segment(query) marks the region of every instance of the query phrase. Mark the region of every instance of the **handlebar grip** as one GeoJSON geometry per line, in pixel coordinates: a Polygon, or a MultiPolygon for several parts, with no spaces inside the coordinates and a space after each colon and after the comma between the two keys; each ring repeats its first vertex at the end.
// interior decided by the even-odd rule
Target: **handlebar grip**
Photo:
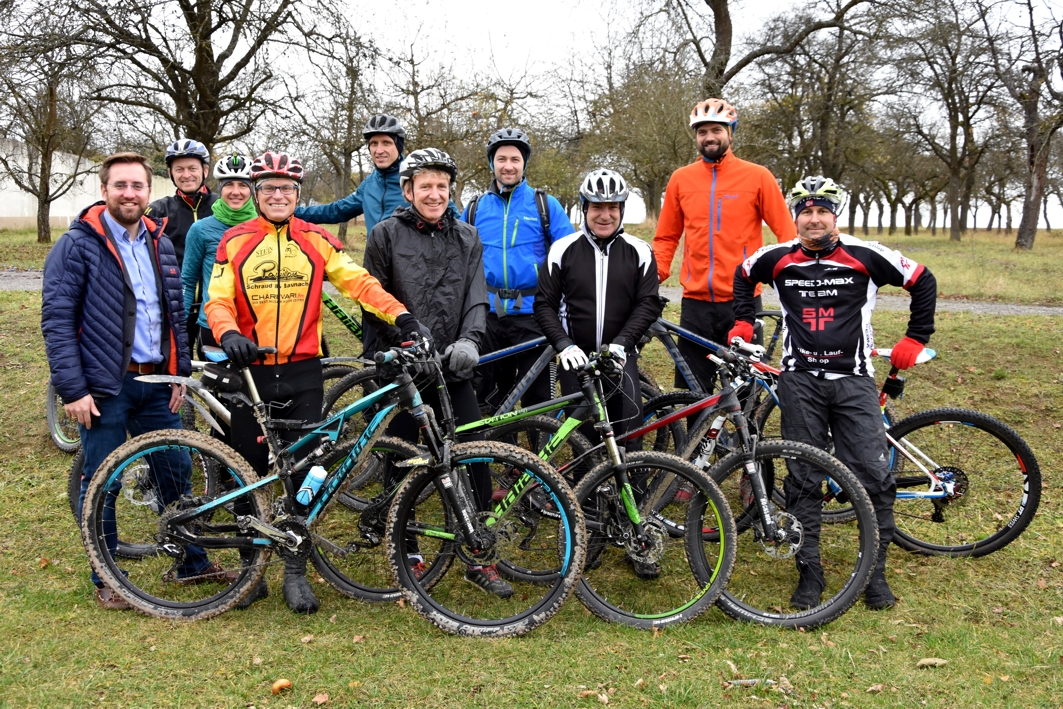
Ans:
{"type": "Polygon", "coordinates": [[[379,352],[374,353],[374,360],[378,365],[387,363],[393,361],[395,358],[395,353],[392,349],[387,351],[379,352]]]}
{"type": "Polygon", "coordinates": [[[719,348],[715,353],[715,355],[724,361],[728,363],[734,363],[738,361],[737,355],[732,352],[728,350],[723,348],[719,348]]]}
{"type": "Polygon", "coordinates": [[[277,354],[278,349],[274,347],[258,347],[258,356],[271,355],[277,354]]]}

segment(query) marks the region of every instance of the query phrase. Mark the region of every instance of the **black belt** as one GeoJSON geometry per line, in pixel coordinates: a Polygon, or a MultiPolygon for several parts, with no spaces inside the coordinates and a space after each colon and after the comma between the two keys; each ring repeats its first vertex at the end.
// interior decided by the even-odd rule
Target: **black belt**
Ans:
{"type": "MultiPolygon", "coordinates": [[[[523,296],[535,296],[537,293],[537,288],[519,289],[500,289],[487,285],[486,288],[488,292],[493,294],[502,299],[515,300],[515,306],[517,310],[522,310],[523,296]]],[[[507,314],[501,311],[496,305],[496,313],[499,318],[503,317],[507,314]]]]}

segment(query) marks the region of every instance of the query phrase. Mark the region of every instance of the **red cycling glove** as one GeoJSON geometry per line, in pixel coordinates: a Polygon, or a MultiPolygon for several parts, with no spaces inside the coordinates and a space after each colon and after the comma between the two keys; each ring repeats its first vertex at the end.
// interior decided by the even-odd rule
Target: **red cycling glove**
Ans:
{"type": "Polygon", "coordinates": [[[752,323],[744,321],[736,321],[734,325],[728,333],[726,339],[726,344],[730,344],[736,336],[748,343],[752,342],[754,335],[754,329],[752,323]]]}
{"type": "Polygon", "coordinates": [[[917,358],[924,349],[925,345],[907,336],[903,338],[893,347],[890,359],[892,365],[902,370],[906,370],[915,364],[917,358]]]}

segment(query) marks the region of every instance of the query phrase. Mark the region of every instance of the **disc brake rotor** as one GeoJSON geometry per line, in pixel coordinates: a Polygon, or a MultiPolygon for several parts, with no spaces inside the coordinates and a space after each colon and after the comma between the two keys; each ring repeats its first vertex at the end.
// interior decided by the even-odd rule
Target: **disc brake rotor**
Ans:
{"type": "Polygon", "coordinates": [[[794,515],[777,510],[775,514],[775,523],[783,533],[783,540],[767,540],[763,535],[759,535],[759,541],[765,553],[776,559],[788,559],[794,556],[803,543],[803,527],[794,515]]]}

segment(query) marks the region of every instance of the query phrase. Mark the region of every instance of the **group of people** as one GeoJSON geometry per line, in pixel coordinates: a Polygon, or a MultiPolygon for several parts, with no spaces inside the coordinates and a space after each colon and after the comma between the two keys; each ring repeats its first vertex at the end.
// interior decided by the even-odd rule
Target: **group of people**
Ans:
{"type": "MultiPolygon", "coordinates": [[[[152,173],[148,160],[132,152],[106,157],[100,171],[102,201],[86,208],[49,254],[45,267],[42,323],[52,380],[70,416],[78,421],[85,453],[80,510],[90,478],[104,459],[130,435],[179,426],[184,387],[139,382],[144,373],[189,374],[192,344],[218,345],[236,367],[249,367],[260,396],[281,418],[316,420],[322,407],[322,282],[326,279],[361,305],[367,327],[366,352],[422,337],[439,353],[458,425],[475,419],[533,365],[535,351],[476,370],[480,354],[544,336],[559,354],[562,391],[577,391],[576,370],[603,348],[623,366],[607,408],[619,434],[641,418],[636,345],[662,310],[658,290],[683,239],[681,325],[714,341],[751,340],[761,283],[774,286],[786,315],[781,386],[784,437],[825,447],[830,430],[838,457],[861,478],[875,502],[883,548],[865,601],[878,609],[895,603],[882,571],[892,531],[893,484],[885,459],[870,359],[872,310],[879,285],[901,285],[913,293],[908,335],[894,348],[893,364],[909,367],[933,331],[935,282],[928,270],[881,246],[838,233],[836,221],[845,196],[829,178],[806,178],[785,197],[768,169],[735,157],[731,145],[739,121],[735,108],[718,98],[696,104],[689,118],[699,159],[672,174],[652,245],[623,231],[628,185],[613,169],[594,169],[580,184],[582,219],[576,229],[557,199],[529,185],[524,172],[533,159],[532,139],[515,127],[494,132],[485,146],[493,181],[459,216],[453,200],[458,167],[448,154],[434,147],[405,152],[405,131],[397,117],[371,116],[363,132],[375,169],[350,196],[330,204],[298,207],[304,167],[285,152],[225,156],[212,168],[219,194],[206,187],[210,153],[196,140],[178,140],[166,150],[166,163],[177,194],[149,203],[152,173]],[[337,239],[319,225],[343,222],[363,215],[368,231],[363,266],[354,263],[337,239]],[[780,243],[762,249],[765,221],[780,243]],[[277,353],[259,357],[262,347],[276,347],[277,353]]],[[[825,583],[819,563],[816,491],[823,481],[794,466],[786,480],[787,507],[805,527],[805,542],[796,560],[801,579],[791,601],[798,609],[817,606],[825,583]]],[[[269,453],[250,407],[234,401],[228,442],[261,474],[267,474],[269,453]]],[[[286,558],[283,595],[294,612],[313,613],[318,607],[303,558],[286,558]]],[[[239,573],[212,563],[205,551],[192,549],[178,568],[177,583],[211,582],[239,573]]],[[[494,566],[468,566],[464,579],[504,599],[514,591],[494,566]]],[[[684,341],[680,349],[706,389],[715,373],[705,351],[684,341]]],[[[474,494],[485,510],[493,493],[487,471],[473,471],[474,494]]],[[[419,430],[408,414],[395,417],[388,432],[416,442],[419,430]]],[[[163,506],[191,491],[188,476],[159,488],[163,506]]],[[[128,607],[94,575],[97,602],[108,610],[128,607]]],[[[553,397],[546,373],[524,395],[525,406],[553,397]]],[[[191,470],[186,454],[171,453],[170,469],[191,470]]],[[[641,578],[654,578],[661,570],[645,564],[633,568],[641,578]]],[[[439,403],[434,383],[421,391],[427,404],[439,403]]],[[[269,594],[264,579],[243,606],[269,594]]],[[[408,561],[416,575],[424,562],[413,554],[408,561]]]]}

